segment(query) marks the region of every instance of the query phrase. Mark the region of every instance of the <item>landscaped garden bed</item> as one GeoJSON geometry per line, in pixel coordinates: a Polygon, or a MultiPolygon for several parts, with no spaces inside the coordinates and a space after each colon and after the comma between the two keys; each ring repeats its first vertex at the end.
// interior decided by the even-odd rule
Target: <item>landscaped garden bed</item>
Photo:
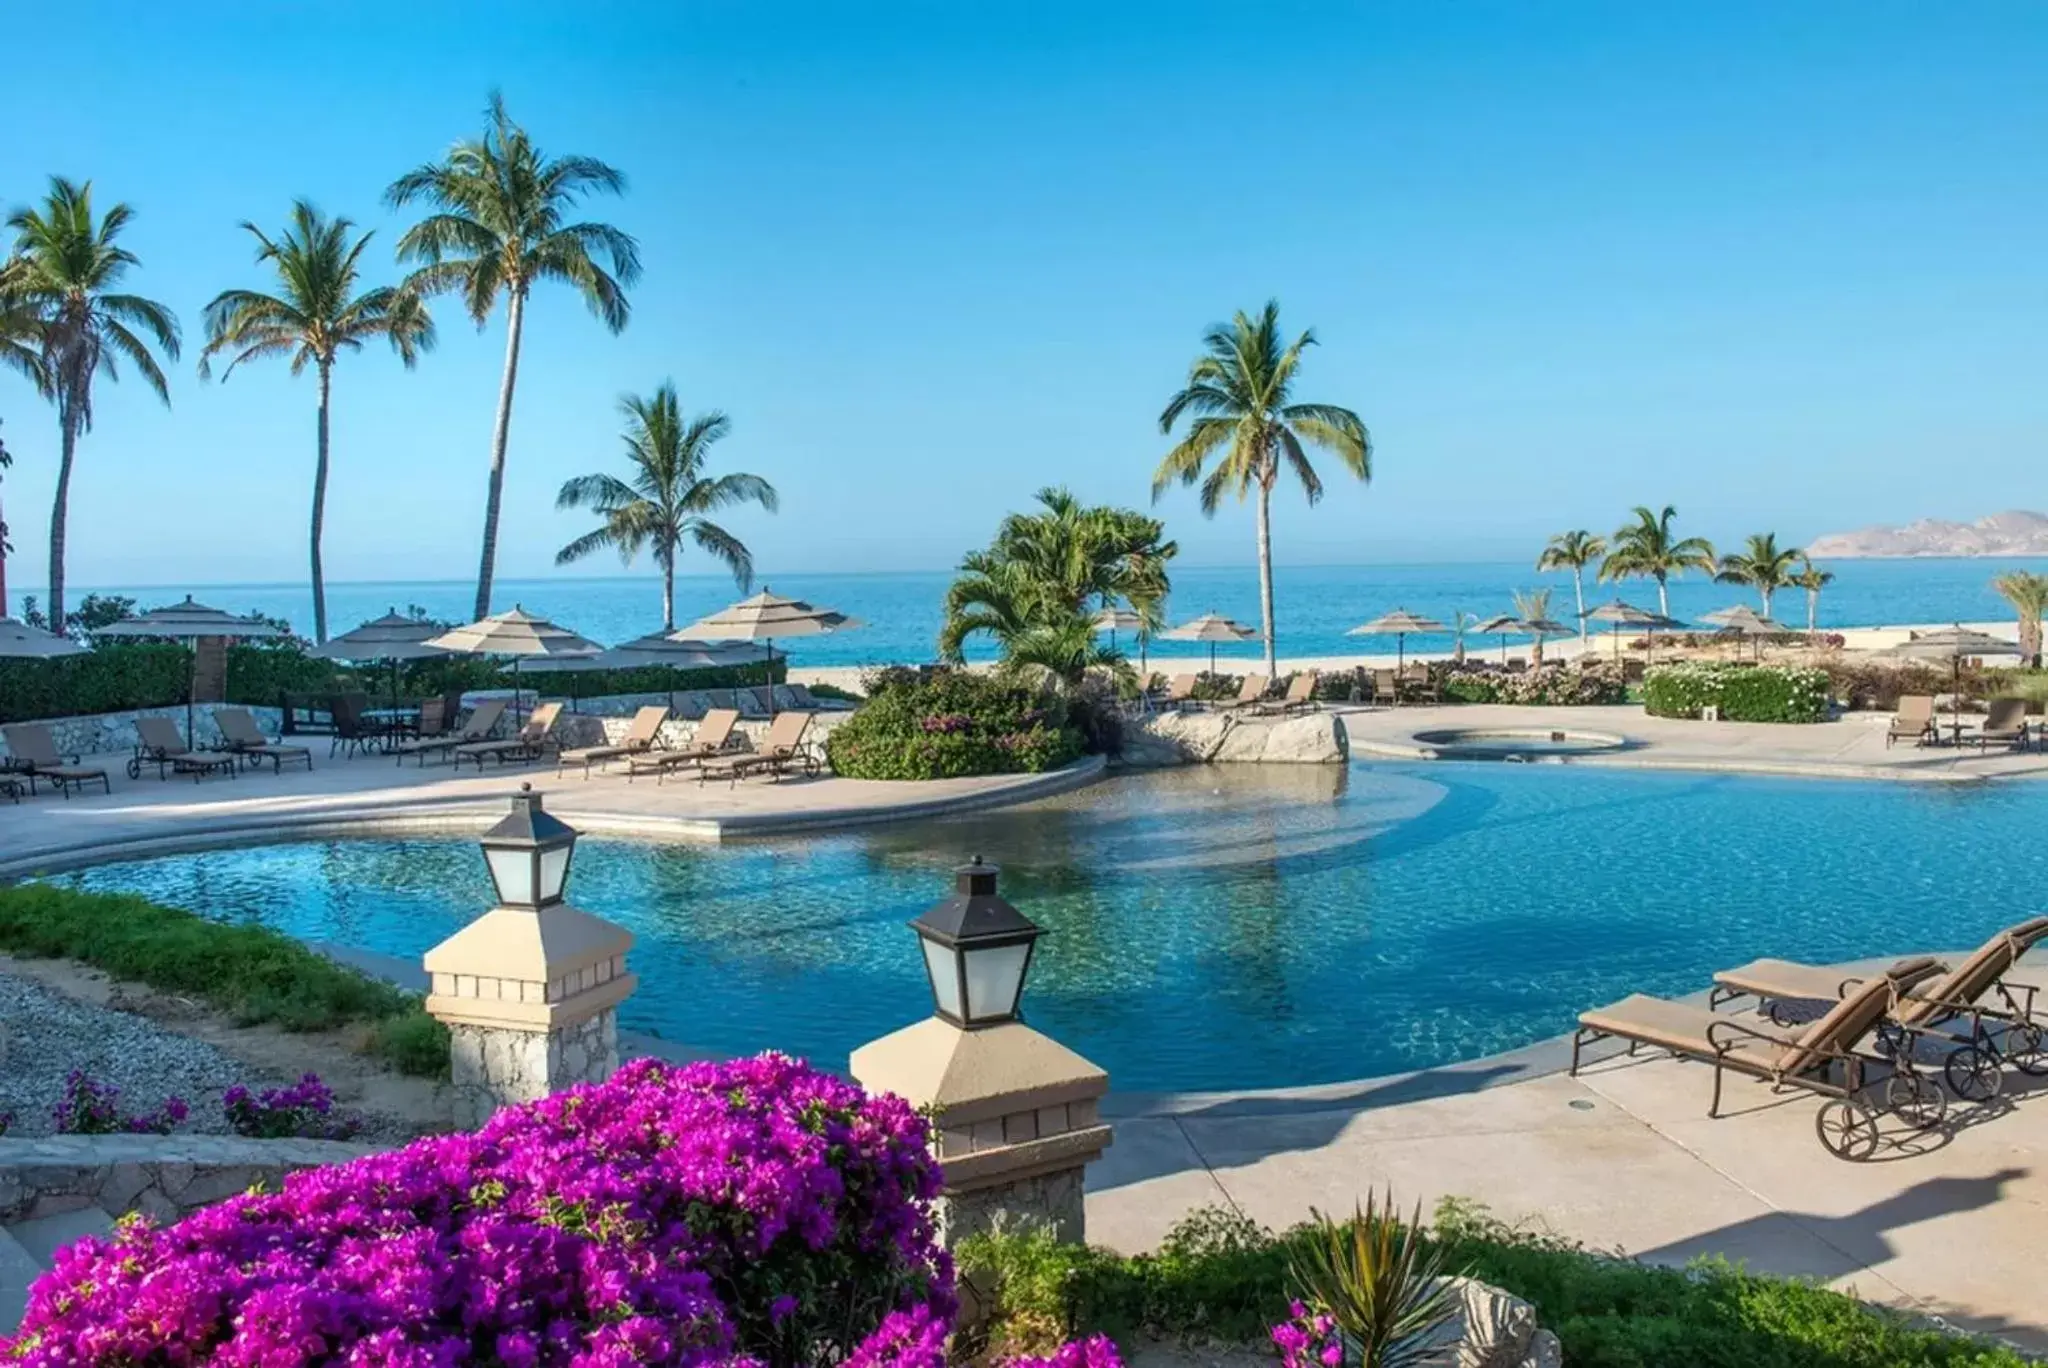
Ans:
{"type": "Polygon", "coordinates": [[[1656,667],[1647,673],[1643,689],[1644,710],[1655,717],[1696,718],[1712,707],[1722,721],[1816,723],[1829,717],[1830,679],[1825,669],[1774,665],[1713,664],[1688,662],[1656,667]]]}
{"type": "Polygon", "coordinates": [[[941,669],[932,671],[882,670],[863,682],[869,701],[830,734],[826,748],[835,774],[858,779],[917,780],[1053,770],[1083,753],[1084,737],[1070,717],[1067,701],[1058,694],[1004,681],[967,670],[941,669]]]}

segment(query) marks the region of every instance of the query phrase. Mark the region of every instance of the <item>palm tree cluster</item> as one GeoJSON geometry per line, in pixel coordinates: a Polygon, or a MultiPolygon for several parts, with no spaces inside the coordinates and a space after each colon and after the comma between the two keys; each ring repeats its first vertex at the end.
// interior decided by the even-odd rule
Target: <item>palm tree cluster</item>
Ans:
{"type": "Polygon", "coordinates": [[[2012,571],[1998,575],[1992,582],[1992,587],[2014,607],[2018,620],[2018,641],[2024,664],[2038,668],[2043,650],[2043,615],[2048,609],[2048,576],[2024,571],[2012,571]]]}
{"type": "Polygon", "coordinates": [[[1775,532],[1750,535],[1741,551],[1720,555],[1704,537],[1678,537],[1673,526],[1678,510],[1668,505],[1659,510],[1637,505],[1630,520],[1606,539],[1583,529],[1555,534],[1536,560],[1541,571],[1571,570],[1583,637],[1586,630],[1583,581],[1584,569],[1597,563],[1596,578],[1599,583],[1648,578],[1657,584],[1659,613],[1669,617],[1668,581],[1691,570],[1711,575],[1716,582],[1747,585],[1758,591],[1762,616],[1770,619],[1777,591],[1794,588],[1805,590],[1808,634],[1816,632],[1819,593],[1835,579],[1832,573],[1816,567],[1803,549],[1779,546],[1775,532]]]}
{"type": "Polygon", "coordinates": [[[1140,634],[1158,629],[1170,584],[1167,566],[1178,551],[1159,521],[1131,510],[1085,505],[1066,489],[1048,487],[1036,495],[1041,512],[1010,514],[987,549],[968,554],[946,596],[938,649],[943,660],[959,663],[968,639],[984,634],[995,639],[1004,668],[1065,685],[1077,684],[1091,668],[1122,669],[1123,656],[1096,641],[1094,620],[1104,608],[1127,607],[1145,624],[1140,634]]]}
{"type": "Polygon", "coordinates": [[[1632,578],[1647,578],[1656,582],[1660,614],[1669,617],[1668,580],[1691,569],[1713,574],[1717,568],[1714,549],[1706,539],[1696,537],[1678,538],[1672,528],[1678,511],[1668,504],[1659,513],[1644,505],[1633,509],[1634,520],[1615,530],[1597,575],[1599,582],[1615,582],[1632,578]]]}

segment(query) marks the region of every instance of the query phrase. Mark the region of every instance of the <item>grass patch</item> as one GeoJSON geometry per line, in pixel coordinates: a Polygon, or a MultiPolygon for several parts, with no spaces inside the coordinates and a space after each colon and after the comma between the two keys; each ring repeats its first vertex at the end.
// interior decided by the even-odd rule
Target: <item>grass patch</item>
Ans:
{"type": "Polygon", "coordinates": [[[307,1032],[357,1025],[372,1027],[367,1052],[408,1073],[430,1076],[447,1072],[448,1038],[445,1027],[425,1014],[419,997],[333,961],[288,937],[261,927],[224,925],[132,895],[91,893],[41,883],[0,887],[0,951],[26,958],[65,958],[88,964],[113,976],[202,1000],[242,1025],[274,1024],[288,1031],[307,1032]]]}
{"type": "MultiPolygon", "coordinates": [[[[2023,1368],[2027,1361],[2010,1349],[1933,1330],[1812,1283],[1757,1275],[1717,1260],[1672,1270],[1601,1256],[1569,1242],[1508,1227],[1474,1204],[1448,1199],[1438,1206],[1430,1238],[1442,1247],[1447,1271],[1476,1277],[1533,1303],[1541,1325],[1557,1333],[1571,1368],[2023,1368]]],[[[1193,1212],[1174,1228],[1155,1254],[1132,1256],[1054,1242],[1045,1234],[974,1236],[958,1250],[961,1271],[993,1304],[988,1347],[992,1357],[1045,1350],[1068,1337],[1098,1332],[1129,1342],[1139,1337],[1269,1347],[1267,1329],[1287,1316],[1289,1248],[1305,1237],[1305,1226],[1276,1235],[1231,1212],[1211,1207],[1193,1212]]]]}

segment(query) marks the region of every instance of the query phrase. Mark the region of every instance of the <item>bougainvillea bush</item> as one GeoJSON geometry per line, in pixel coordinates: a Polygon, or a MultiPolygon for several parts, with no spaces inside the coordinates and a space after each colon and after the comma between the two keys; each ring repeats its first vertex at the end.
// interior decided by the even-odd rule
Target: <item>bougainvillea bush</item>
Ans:
{"type": "Polygon", "coordinates": [[[108,1240],[85,1239],[59,1253],[53,1270],[37,1283],[17,1338],[0,1342],[0,1362],[28,1365],[411,1368],[738,1364],[807,1366],[855,1360],[879,1368],[939,1368],[939,1331],[954,1311],[952,1265],[935,1243],[930,1209],[940,1176],[925,1147],[926,1124],[909,1107],[773,1054],[736,1062],[676,1067],[636,1060],[611,1080],[501,1112],[477,1132],[422,1139],[400,1150],[288,1176],[280,1192],[244,1194],[166,1227],[131,1218],[108,1240]]]}
{"type": "Polygon", "coordinates": [[[1083,740],[1062,697],[964,670],[911,671],[879,671],[864,681],[870,700],[828,736],[827,749],[832,768],[840,776],[869,779],[920,780],[991,774],[1039,772],[1063,765],[1082,753],[1083,740]]]}

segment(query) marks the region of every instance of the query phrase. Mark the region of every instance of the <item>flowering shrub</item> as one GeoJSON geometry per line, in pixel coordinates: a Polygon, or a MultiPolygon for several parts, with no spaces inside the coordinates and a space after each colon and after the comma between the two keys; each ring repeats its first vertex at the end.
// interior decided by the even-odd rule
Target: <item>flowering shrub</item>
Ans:
{"type": "Polygon", "coordinates": [[[1113,1342],[1106,1335],[1094,1334],[1085,1339],[1064,1344],[1050,1355],[1020,1357],[1012,1360],[1008,1368],[1122,1368],[1122,1360],[1113,1342]]]}
{"type": "Polygon", "coordinates": [[[12,1112],[0,1112],[0,1138],[4,1138],[11,1126],[14,1118],[12,1112]]]}
{"type": "Polygon", "coordinates": [[[182,1364],[423,1368],[470,1364],[599,1368],[638,1363],[804,1365],[837,1361],[938,1368],[935,1346],[954,1308],[952,1264],[934,1242],[930,1205],[940,1183],[921,1119],[899,1098],[874,1096],[780,1055],[678,1068],[643,1059],[610,1080],[502,1111],[477,1132],[422,1139],[400,1150],[287,1176],[279,1192],[243,1194],[164,1228],[131,1218],[108,1240],[85,1239],[58,1253],[54,1269],[35,1285],[18,1338],[0,1344],[0,1361],[24,1365],[182,1364]]]}
{"type": "Polygon", "coordinates": [[[118,1103],[119,1089],[113,1085],[97,1083],[80,1071],[74,1070],[66,1075],[64,1099],[51,1111],[56,1131],[61,1134],[168,1134],[188,1117],[189,1109],[182,1099],[170,1096],[156,1112],[123,1116],[118,1103]]]}
{"type": "Polygon", "coordinates": [[[1459,702],[1562,706],[1588,706],[1620,703],[1626,699],[1626,688],[1618,672],[1604,664],[1573,667],[1550,665],[1514,673],[1471,667],[1447,669],[1439,681],[1445,699],[1459,702]]]}
{"type": "Polygon", "coordinates": [[[1003,773],[1040,772],[1066,763],[1082,753],[1083,739],[1062,700],[966,670],[896,671],[877,672],[865,682],[870,700],[828,736],[827,749],[834,772],[850,778],[915,780],[1003,773]]]}
{"type": "Polygon", "coordinates": [[[222,1096],[222,1109],[233,1131],[250,1138],[303,1138],[343,1140],[355,1135],[363,1126],[359,1117],[333,1114],[333,1094],[317,1075],[309,1072],[290,1088],[265,1090],[259,1095],[252,1095],[244,1085],[231,1088],[222,1096]]]}
{"type": "Polygon", "coordinates": [[[1334,1319],[1326,1313],[1312,1313],[1300,1300],[1293,1300],[1289,1306],[1289,1319],[1272,1327],[1270,1334],[1284,1368],[1339,1368],[1343,1358],[1343,1347],[1334,1319]]]}
{"type": "Polygon", "coordinates": [[[1723,720],[1764,722],[1809,723],[1825,720],[1828,714],[1829,679],[1826,671],[1815,668],[1769,665],[1760,666],[1684,662],[1655,668],[1646,674],[1643,697],[1646,711],[1655,716],[1697,718],[1704,707],[1716,706],[1723,720]]]}

